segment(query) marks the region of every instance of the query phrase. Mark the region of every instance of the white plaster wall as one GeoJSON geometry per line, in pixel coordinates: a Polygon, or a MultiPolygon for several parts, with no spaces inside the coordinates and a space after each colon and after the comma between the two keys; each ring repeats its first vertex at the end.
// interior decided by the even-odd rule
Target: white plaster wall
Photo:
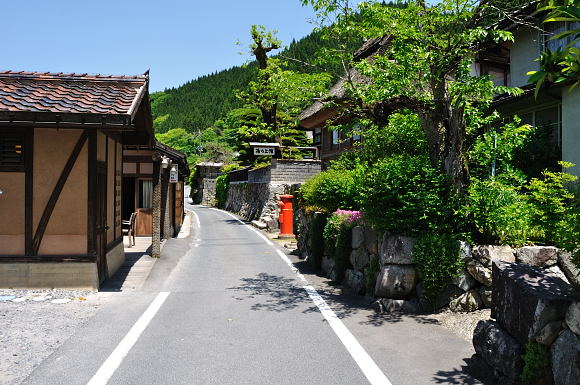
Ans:
{"type": "Polygon", "coordinates": [[[510,49],[510,86],[514,86],[518,87],[528,84],[528,77],[527,72],[539,69],[539,64],[536,60],[540,54],[540,35],[538,31],[530,28],[522,28],[514,33],[515,42],[512,45],[510,49]]]}
{"type": "Polygon", "coordinates": [[[564,161],[575,163],[576,166],[566,171],[580,177],[580,87],[579,87],[570,92],[566,88],[562,92],[562,157],[564,161]]]}

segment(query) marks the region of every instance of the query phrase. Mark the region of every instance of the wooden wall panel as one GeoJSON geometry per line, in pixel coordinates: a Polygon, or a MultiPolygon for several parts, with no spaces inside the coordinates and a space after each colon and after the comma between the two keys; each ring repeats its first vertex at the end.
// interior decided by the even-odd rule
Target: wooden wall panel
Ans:
{"type": "Polygon", "coordinates": [[[107,231],[107,244],[115,240],[115,169],[115,162],[116,158],[115,147],[115,140],[111,138],[107,138],[107,204],[106,208],[107,214],[107,225],[109,228],[107,231]]]}

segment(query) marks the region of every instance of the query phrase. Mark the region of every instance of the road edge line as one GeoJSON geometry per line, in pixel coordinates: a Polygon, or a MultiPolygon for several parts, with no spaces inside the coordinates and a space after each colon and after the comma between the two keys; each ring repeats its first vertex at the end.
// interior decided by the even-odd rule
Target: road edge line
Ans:
{"type": "Polygon", "coordinates": [[[304,289],[327,321],[329,325],[345,347],[368,380],[373,385],[393,385],[390,381],[354,336],[315,289],[311,286],[303,286],[304,289]]]}
{"type": "Polygon", "coordinates": [[[171,292],[160,292],[141,316],[135,323],[129,331],[97,371],[86,385],[105,385],[111,378],[131,349],[135,344],[143,332],[157,313],[171,292]]]}
{"type": "MultiPolygon", "coordinates": [[[[393,385],[390,381],[354,336],[315,289],[310,284],[302,287],[307,293],[310,298],[317,307],[332,329],[361,370],[371,385],[393,385]]],[[[298,277],[303,282],[308,283],[307,279],[297,269],[287,255],[275,247],[277,254],[289,267],[298,277]]],[[[210,209],[224,213],[235,219],[255,232],[267,242],[271,247],[276,245],[270,240],[258,230],[248,225],[232,214],[226,211],[215,208],[210,209]]]]}

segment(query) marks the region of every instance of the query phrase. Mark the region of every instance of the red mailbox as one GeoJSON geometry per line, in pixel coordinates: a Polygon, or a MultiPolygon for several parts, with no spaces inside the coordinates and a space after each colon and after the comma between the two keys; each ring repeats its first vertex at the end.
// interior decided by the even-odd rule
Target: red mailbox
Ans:
{"type": "Polygon", "coordinates": [[[293,195],[281,195],[278,203],[280,210],[279,220],[280,224],[280,230],[279,237],[293,237],[293,207],[292,205],[293,195]]]}

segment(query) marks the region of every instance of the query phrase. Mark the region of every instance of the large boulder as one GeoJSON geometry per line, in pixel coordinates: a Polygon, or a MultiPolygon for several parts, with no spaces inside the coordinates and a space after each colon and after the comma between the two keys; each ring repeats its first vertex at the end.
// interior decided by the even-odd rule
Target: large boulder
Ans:
{"type": "Polygon", "coordinates": [[[353,270],[351,269],[346,270],[345,277],[343,283],[343,290],[346,294],[355,295],[364,295],[366,288],[366,282],[364,274],[362,272],[353,270]]]}
{"type": "Polygon", "coordinates": [[[427,299],[425,291],[421,282],[416,285],[417,296],[419,299],[422,309],[427,310],[436,310],[444,307],[450,304],[450,302],[464,294],[464,291],[452,283],[448,285],[444,288],[433,298],[427,299]]]}
{"type": "Polygon", "coordinates": [[[487,308],[491,308],[493,304],[492,299],[492,290],[484,286],[480,286],[478,290],[478,292],[482,301],[483,305],[483,307],[487,308]]]}
{"type": "Polygon", "coordinates": [[[352,251],[349,258],[350,262],[355,269],[355,270],[359,271],[363,271],[365,267],[366,267],[368,263],[370,258],[366,250],[366,249],[361,247],[356,249],[352,251]]]}
{"type": "Polygon", "coordinates": [[[557,257],[558,249],[553,246],[525,246],[515,250],[516,258],[516,262],[536,266],[551,266],[557,264],[557,257]]]}
{"type": "Polygon", "coordinates": [[[472,248],[472,258],[476,260],[481,263],[488,268],[491,269],[493,261],[503,261],[512,263],[516,261],[514,251],[511,247],[507,246],[485,245],[480,245],[472,248]]]}
{"type": "Polygon", "coordinates": [[[414,263],[412,253],[416,240],[413,238],[399,235],[386,232],[383,237],[380,247],[379,257],[382,265],[389,264],[395,264],[408,265],[414,263]]]}
{"type": "Polygon", "coordinates": [[[554,265],[543,269],[545,272],[549,274],[559,278],[569,284],[570,282],[566,276],[563,272],[558,266],[559,265],[554,265]]]}
{"type": "Polygon", "coordinates": [[[460,249],[459,253],[461,260],[466,261],[472,258],[472,246],[468,243],[464,241],[460,241],[459,243],[460,249]]]}
{"type": "Polygon", "coordinates": [[[521,345],[495,322],[490,320],[480,320],[475,328],[472,342],[476,353],[488,364],[496,370],[513,381],[517,379],[523,368],[522,355],[524,353],[521,345]]]}
{"type": "Polygon", "coordinates": [[[357,249],[364,245],[364,228],[360,226],[354,226],[352,230],[351,245],[352,249],[357,249]]]}
{"type": "Polygon", "coordinates": [[[576,334],[580,336],[580,302],[575,302],[570,305],[566,313],[565,322],[569,329],[576,334]]]}
{"type": "Polygon", "coordinates": [[[560,250],[558,253],[558,264],[561,269],[566,276],[568,280],[572,283],[577,287],[580,287],[580,269],[577,268],[573,260],[573,255],[570,251],[560,250]]]}
{"type": "Polygon", "coordinates": [[[552,361],[552,369],[554,376],[555,385],[578,385],[580,380],[580,342],[577,336],[569,330],[564,330],[551,347],[552,361]]]}
{"type": "Polygon", "coordinates": [[[329,277],[330,273],[334,270],[335,263],[334,258],[326,255],[322,257],[321,266],[322,271],[326,277],[329,277]]]}
{"type": "Polygon", "coordinates": [[[562,321],[554,321],[549,323],[536,335],[535,340],[539,343],[543,345],[550,346],[555,340],[558,336],[562,328],[562,321]]]}
{"type": "Polygon", "coordinates": [[[420,309],[419,302],[415,299],[409,300],[395,299],[385,298],[381,298],[374,302],[373,306],[378,312],[393,313],[403,312],[406,313],[418,313],[420,309]]]}
{"type": "Polygon", "coordinates": [[[366,227],[365,226],[364,231],[365,246],[369,254],[374,255],[378,255],[378,239],[377,234],[372,228],[366,227]]]}
{"type": "Polygon", "coordinates": [[[449,305],[450,310],[454,312],[472,312],[484,306],[477,290],[470,290],[457,298],[451,301],[449,305]]]}
{"type": "Polygon", "coordinates": [[[377,278],[375,289],[375,296],[380,297],[396,299],[402,299],[409,295],[413,290],[415,286],[417,278],[416,268],[412,265],[398,265],[392,264],[383,266],[383,267],[377,278]]]}
{"type": "Polygon", "coordinates": [[[560,279],[544,272],[541,268],[522,264],[515,264],[498,261],[493,262],[493,278],[494,286],[492,296],[493,300],[492,317],[511,335],[521,344],[525,345],[529,340],[533,340],[548,323],[564,319],[567,310],[571,303],[579,296],[570,286],[560,279]]]}
{"type": "Polygon", "coordinates": [[[485,265],[478,261],[471,259],[466,264],[466,268],[467,270],[473,278],[482,284],[488,287],[492,287],[492,274],[491,269],[487,268],[485,265]]]}
{"type": "Polygon", "coordinates": [[[462,269],[457,276],[453,277],[452,282],[452,283],[460,288],[465,291],[468,291],[474,288],[477,284],[477,282],[466,269],[462,269]]]}

